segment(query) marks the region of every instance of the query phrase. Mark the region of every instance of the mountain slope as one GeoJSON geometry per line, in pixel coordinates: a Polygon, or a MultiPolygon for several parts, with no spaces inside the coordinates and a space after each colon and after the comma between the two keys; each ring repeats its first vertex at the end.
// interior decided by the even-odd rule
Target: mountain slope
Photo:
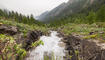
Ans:
{"type": "Polygon", "coordinates": [[[100,6],[100,5],[104,3],[104,0],[99,1],[101,0],[70,0],[66,3],[63,3],[51,11],[47,13],[44,17],[40,19],[41,21],[48,22],[56,19],[57,20],[62,19],[60,18],[65,18],[74,14],[76,14],[80,12],[84,12],[85,10],[85,13],[88,13],[88,11],[93,10],[97,10],[100,6]]]}

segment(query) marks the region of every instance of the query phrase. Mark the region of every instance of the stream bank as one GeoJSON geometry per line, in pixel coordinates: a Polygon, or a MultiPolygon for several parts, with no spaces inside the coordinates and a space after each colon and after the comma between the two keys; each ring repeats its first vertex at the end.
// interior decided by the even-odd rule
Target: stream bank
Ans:
{"type": "MultiPolygon", "coordinates": [[[[66,44],[65,48],[66,52],[65,51],[66,56],[62,57],[65,59],[63,60],[105,60],[105,53],[104,44],[102,44],[96,41],[97,40],[89,39],[91,40],[86,39],[82,39],[82,37],[80,36],[74,35],[70,35],[66,36],[63,34],[58,34],[62,36],[59,37],[62,37],[62,41],[66,44]]],[[[0,33],[2,34],[9,35],[14,37],[16,41],[16,43],[24,45],[21,47],[28,51],[32,48],[28,47],[32,44],[31,43],[36,41],[39,40],[40,36],[44,35],[46,35],[42,33],[44,32],[38,31],[29,31],[26,37],[25,38],[23,33],[19,31],[20,29],[18,27],[5,25],[1,25],[0,28],[0,33]]],[[[18,58],[17,60],[19,60],[18,58]]]]}
{"type": "MultiPolygon", "coordinates": [[[[56,35],[60,38],[62,38],[61,41],[65,44],[67,45],[60,44],[62,45],[61,46],[63,45],[64,47],[65,45],[64,49],[65,56],[64,54],[63,59],[64,60],[105,60],[105,56],[104,58],[105,54],[105,48],[104,50],[103,45],[105,45],[105,44],[102,45],[101,43],[97,42],[96,41],[98,40],[88,39],[83,39],[82,36],[78,35],[70,35],[66,36],[63,34],[59,32],[58,33],[60,34],[56,35]]],[[[42,49],[46,49],[47,48],[42,48],[42,46],[40,49],[36,48],[37,52],[41,52],[42,53],[41,51],[45,51],[42,49]]],[[[51,55],[45,55],[48,56],[46,57],[51,59],[48,60],[52,60],[51,57],[51,55]]],[[[29,52],[32,54],[35,53],[35,48],[33,52],[29,52]]],[[[47,50],[52,48],[52,46],[50,46],[49,48],[48,46],[47,50]]],[[[45,37],[43,38],[42,39],[42,40],[45,38],[47,38],[45,37]]],[[[46,54],[49,54],[47,52],[46,52],[46,54]]],[[[33,60],[35,59],[31,59],[29,60],[33,60]]],[[[48,43],[47,41],[46,45],[48,43]]],[[[49,45],[51,45],[50,42],[49,45]]],[[[57,50],[57,48],[54,49],[57,50]]],[[[31,55],[30,55],[30,56],[34,57],[31,55]]],[[[42,60],[44,60],[43,58],[42,60]]],[[[46,40],[48,39],[45,39],[46,40]]]]}
{"type": "Polygon", "coordinates": [[[29,52],[29,56],[25,59],[28,60],[64,60],[65,52],[65,43],[64,43],[60,40],[63,39],[57,36],[58,35],[57,31],[49,31],[51,32],[49,36],[44,36],[44,35],[40,37],[40,40],[42,40],[44,44],[42,45],[40,45],[35,48],[31,51],[31,49],[29,52]]]}
{"type": "Polygon", "coordinates": [[[32,48],[31,45],[32,43],[38,41],[40,36],[43,35],[43,32],[35,30],[33,31],[29,31],[25,34],[27,35],[24,35],[24,32],[21,32],[19,27],[15,26],[5,25],[7,24],[4,24],[0,25],[0,60],[2,55],[2,59],[5,60],[23,60],[25,57],[27,53],[27,51],[28,51],[32,48]],[[7,57],[4,57],[5,56],[7,57]]]}
{"type": "Polygon", "coordinates": [[[104,43],[102,46],[102,44],[98,42],[94,42],[98,40],[91,39],[87,40],[89,39],[82,39],[82,37],[78,35],[71,35],[67,36],[61,35],[64,36],[63,40],[62,41],[66,43],[66,48],[64,48],[68,51],[66,55],[67,55],[65,58],[65,60],[105,60],[105,48],[104,50],[103,45],[105,45],[104,43]]]}

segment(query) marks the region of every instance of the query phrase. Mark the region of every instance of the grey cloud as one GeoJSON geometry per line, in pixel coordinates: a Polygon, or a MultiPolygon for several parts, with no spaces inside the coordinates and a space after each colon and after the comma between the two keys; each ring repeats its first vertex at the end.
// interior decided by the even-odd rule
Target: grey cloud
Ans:
{"type": "Polygon", "coordinates": [[[0,8],[5,8],[9,10],[13,10],[26,15],[32,14],[36,16],[39,15],[47,10],[50,10],[54,8],[63,2],[69,1],[67,0],[0,0],[0,8]]]}

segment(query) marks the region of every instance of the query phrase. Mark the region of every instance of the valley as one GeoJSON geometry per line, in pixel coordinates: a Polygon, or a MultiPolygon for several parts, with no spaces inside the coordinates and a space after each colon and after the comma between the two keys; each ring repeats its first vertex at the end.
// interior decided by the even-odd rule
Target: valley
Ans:
{"type": "Polygon", "coordinates": [[[57,7],[50,11],[47,11],[38,17],[38,19],[35,19],[33,15],[30,15],[26,16],[22,14],[12,11],[11,11],[0,9],[0,60],[105,60],[105,18],[105,0],[70,0],[66,3],[63,3],[57,7]]]}

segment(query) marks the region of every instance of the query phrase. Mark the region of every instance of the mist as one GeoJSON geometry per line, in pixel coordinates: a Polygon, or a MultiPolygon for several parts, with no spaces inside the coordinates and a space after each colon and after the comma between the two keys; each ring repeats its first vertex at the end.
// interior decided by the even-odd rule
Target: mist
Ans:
{"type": "Polygon", "coordinates": [[[46,11],[49,11],[54,8],[61,4],[61,3],[69,1],[67,0],[0,0],[0,8],[4,8],[10,10],[8,11],[12,11],[12,10],[16,12],[24,14],[24,15],[28,15],[33,14],[35,16],[37,16],[46,11]]]}

